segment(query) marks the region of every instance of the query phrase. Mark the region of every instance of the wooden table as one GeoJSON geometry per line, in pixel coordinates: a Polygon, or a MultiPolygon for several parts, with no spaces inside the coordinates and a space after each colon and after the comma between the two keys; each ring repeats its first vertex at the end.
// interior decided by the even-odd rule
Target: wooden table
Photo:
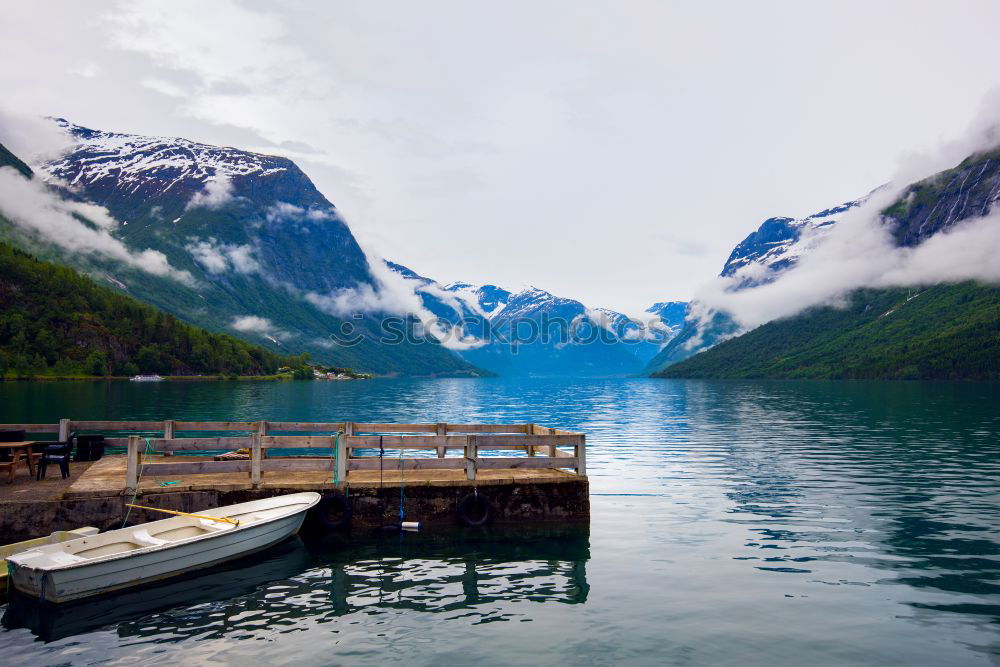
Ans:
{"type": "Polygon", "coordinates": [[[13,481],[14,469],[19,461],[21,455],[21,451],[23,451],[31,476],[35,477],[35,469],[32,457],[32,452],[31,447],[39,442],[33,441],[20,441],[18,442],[0,442],[0,450],[11,450],[12,454],[12,458],[8,484],[13,481]]]}

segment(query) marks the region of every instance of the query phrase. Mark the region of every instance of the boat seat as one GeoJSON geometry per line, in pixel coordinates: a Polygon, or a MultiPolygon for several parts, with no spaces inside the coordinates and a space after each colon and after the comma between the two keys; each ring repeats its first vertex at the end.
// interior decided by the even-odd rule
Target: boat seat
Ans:
{"type": "Polygon", "coordinates": [[[147,530],[137,530],[132,533],[132,541],[148,546],[156,546],[169,543],[168,541],[154,537],[149,534],[147,530]]]}
{"type": "Polygon", "coordinates": [[[85,560],[85,559],[77,555],[65,552],[54,552],[49,555],[50,562],[60,565],[68,565],[85,560]]]}
{"type": "Polygon", "coordinates": [[[30,566],[32,560],[38,559],[59,565],[70,565],[81,561],[85,559],[74,554],[62,551],[48,552],[31,550],[17,554],[22,563],[30,566]]]}

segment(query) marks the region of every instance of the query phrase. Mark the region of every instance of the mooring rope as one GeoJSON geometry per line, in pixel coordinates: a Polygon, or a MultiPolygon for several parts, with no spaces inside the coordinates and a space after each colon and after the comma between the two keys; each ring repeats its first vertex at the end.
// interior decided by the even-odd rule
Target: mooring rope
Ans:
{"type": "Polygon", "coordinates": [[[384,435],[379,435],[379,468],[380,476],[379,497],[382,521],[384,520],[386,507],[385,506],[385,497],[383,492],[384,486],[383,470],[384,468],[384,435]]]}
{"type": "Polygon", "coordinates": [[[401,446],[399,456],[399,461],[401,478],[400,487],[399,510],[399,519],[401,526],[405,517],[404,508],[404,498],[405,476],[405,463],[403,457],[403,449],[401,446]]]}

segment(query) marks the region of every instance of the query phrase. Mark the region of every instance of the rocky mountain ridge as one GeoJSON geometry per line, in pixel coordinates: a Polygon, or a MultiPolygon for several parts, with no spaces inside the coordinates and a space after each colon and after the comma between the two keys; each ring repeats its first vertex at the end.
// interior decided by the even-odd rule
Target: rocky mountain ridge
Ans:
{"type": "Polygon", "coordinates": [[[462,282],[441,285],[399,264],[387,262],[388,267],[413,284],[427,311],[441,320],[443,334],[461,356],[475,365],[502,375],[578,375],[601,376],[626,375],[639,372],[650,358],[679,331],[686,306],[685,302],[660,302],[647,309],[644,317],[631,317],[608,308],[591,308],[576,300],[558,296],[531,285],[515,292],[490,284],[478,285],[462,282]]]}

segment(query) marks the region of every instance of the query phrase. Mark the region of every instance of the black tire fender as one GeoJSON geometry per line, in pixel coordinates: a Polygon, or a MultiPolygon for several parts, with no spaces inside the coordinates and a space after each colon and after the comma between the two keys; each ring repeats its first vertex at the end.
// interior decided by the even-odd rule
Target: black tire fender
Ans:
{"type": "Polygon", "coordinates": [[[315,508],[314,516],[317,524],[328,531],[343,530],[349,526],[352,518],[352,504],[349,498],[340,494],[325,494],[315,508]]]}
{"type": "Polygon", "coordinates": [[[467,495],[460,500],[457,509],[457,514],[460,521],[467,526],[481,526],[486,524],[492,519],[492,503],[486,495],[475,493],[467,495]]]}

